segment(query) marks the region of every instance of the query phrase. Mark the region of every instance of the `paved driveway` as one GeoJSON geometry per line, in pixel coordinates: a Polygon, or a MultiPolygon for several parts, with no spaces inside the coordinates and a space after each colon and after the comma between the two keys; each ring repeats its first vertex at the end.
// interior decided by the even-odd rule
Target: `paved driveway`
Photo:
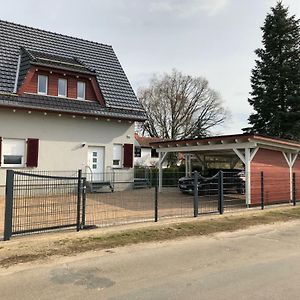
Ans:
{"type": "Polygon", "coordinates": [[[1,298],[6,300],[19,299],[27,300],[32,299],[131,299],[203,299],[207,300],[232,299],[299,299],[300,289],[299,281],[300,275],[300,254],[299,250],[300,242],[300,222],[255,227],[243,231],[219,234],[213,237],[193,238],[161,243],[145,244],[104,251],[83,254],[76,257],[55,259],[45,264],[40,262],[29,265],[19,266],[0,270],[0,288],[1,298]]]}

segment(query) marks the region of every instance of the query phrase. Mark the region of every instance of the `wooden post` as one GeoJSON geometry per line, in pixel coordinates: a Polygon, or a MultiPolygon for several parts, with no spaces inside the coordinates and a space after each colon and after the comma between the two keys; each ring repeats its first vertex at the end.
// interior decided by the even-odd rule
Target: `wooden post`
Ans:
{"type": "Polygon", "coordinates": [[[251,168],[250,162],[251,164],[250,155],[251,155],[250,148],[245,148],[245,177],[246,183],[245,181],[246,197],[246,204],[249,209],[251,202],[251,172],[250,168],[251,168]]]}

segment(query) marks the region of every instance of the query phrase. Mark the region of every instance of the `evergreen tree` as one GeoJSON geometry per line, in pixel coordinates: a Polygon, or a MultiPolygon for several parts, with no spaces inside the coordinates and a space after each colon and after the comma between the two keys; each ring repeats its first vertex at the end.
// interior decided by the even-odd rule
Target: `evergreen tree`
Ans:
{"type": "Polygon", "coordinates": [[[284,7],[282,3],[278,2],[277,4],[267,16],[262,28],[263,34],[263,47],[255,51],[257,56],[256,65],[252,72],[251,80],[252,92],[250,93],[251,97],[248,101],[253,106],[254,112],[249,118],[249,122],[252,127],[244,129],[244,131],[270,135],[283,138],[300,139],[300,35],[299,20],[294,16],[289,16],[288,8],[284,7]]]}

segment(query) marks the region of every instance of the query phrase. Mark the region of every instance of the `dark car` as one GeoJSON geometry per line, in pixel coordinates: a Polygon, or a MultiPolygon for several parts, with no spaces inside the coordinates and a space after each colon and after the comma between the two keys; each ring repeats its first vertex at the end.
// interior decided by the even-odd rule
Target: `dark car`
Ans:
{"type": "MultiPolygon", "coordinates": [[[[223,171],[223,188],[224,194],[229,194],[233,193],[244,194],[245,192],[245,174],[243,170],[231,169],[227,169],[225,170],[208,170],[207,176],[203,177],[204,176],[199,175],[198,184],[198,193],[201,195],[213,195],[218,194],[219,190],[219,185],[218,181],[219,181],[218,177],[219,171],[223,171]]],[[[190,194],[194,194],[194,176],[190,177],[183,177],[178,180],[178,186],[181,192],[190,194]]]]}

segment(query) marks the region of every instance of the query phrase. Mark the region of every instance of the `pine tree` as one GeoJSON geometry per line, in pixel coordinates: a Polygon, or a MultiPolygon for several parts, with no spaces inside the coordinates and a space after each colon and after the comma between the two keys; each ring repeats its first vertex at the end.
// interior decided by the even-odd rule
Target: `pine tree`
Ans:
{"type": "Polygon", "coordinates": [[[282,3],[278,2],[276,6],[271,9],[271,13],[268,14],[262,27],[263,35],[263,47],[255,51],[257,56],[256,65],[252,72],[251,80],[252,92],[250,93],[251,97],[248,101],[253,106],[254,112],[248,119],[251,127],[243,130],[284,138],[300,139],[300,33],[299,20],[294,16],[289,16],[288,8],[284,7],[282,3]]]}

